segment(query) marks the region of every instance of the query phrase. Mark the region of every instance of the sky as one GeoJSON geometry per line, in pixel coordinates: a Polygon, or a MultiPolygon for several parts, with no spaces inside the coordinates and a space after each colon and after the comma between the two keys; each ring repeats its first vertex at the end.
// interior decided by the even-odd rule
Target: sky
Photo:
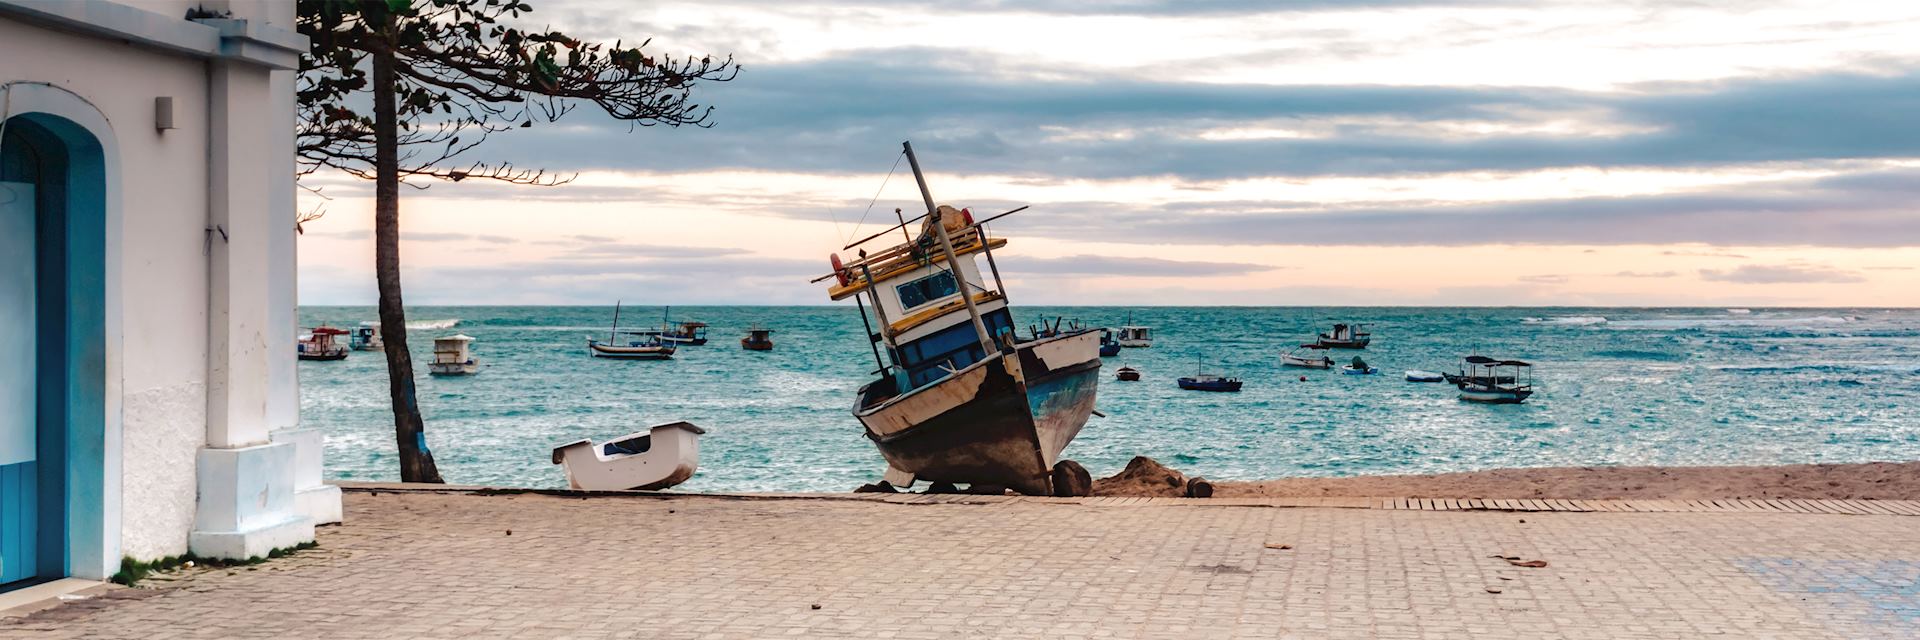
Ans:
{"type": "MultiPolygon", "coordinates": [[[[408,304],[824,304],[828,254],[923,208],[899,147],[911,139],[936,200],[985,215],[1030,206],[991,227],[1010,244],[996,255],[1015,304],[1192,305],[1920,306],[1920,3],[1349,0],[1157,0],[880,2],[536,0],[523,23],[596,40],[644,41],[659,53],[733,56],[743,67],[736,81],[697,88],[694,99],[714,107],[713,128],[633,128],[583,107],[558,122],[496,135],[469,157],[577,176],[566,186],[530,187],[468,182],[402,190],[402,265],[408,304]]],[[[371,185],[334,174],[307,177],[300,208],[325,212],[300,239],[300,301],[309,305],[374,303],[371,185]]]]}

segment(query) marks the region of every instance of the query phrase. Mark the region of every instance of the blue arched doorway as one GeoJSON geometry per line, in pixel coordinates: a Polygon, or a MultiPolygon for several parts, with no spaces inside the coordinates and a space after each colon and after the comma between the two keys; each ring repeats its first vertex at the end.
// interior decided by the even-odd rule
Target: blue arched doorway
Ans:
{"type": "Polygon", "coordinates": [[[105,346],[103,340],[105,253],[105,182],[102,148],[97,138],[73,121],[46,113],[26,113],[6,119],[0,133],[0,591],[72,574],[75,542],[93,545],[105,515],[103,500],[105,346]]]}

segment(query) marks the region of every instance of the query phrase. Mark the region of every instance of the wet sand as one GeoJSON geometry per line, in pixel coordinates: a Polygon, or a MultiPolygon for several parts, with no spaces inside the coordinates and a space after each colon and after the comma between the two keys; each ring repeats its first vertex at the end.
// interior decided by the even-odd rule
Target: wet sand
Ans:
{"type": "MultiPolygon", "coordinates": [[[[1621,499],[1801,498],[1805,499],[1920,499],[1920,462],[1850,464],[1704,467],[1584,467],[1509,469],[1430,475],[1370,476],[1336,478],[1298,478],[1257,481],[1214,481],[1215,497],[1372,497],[1621,499]]],[[[1184,490],[1185,477],[1170,482],[1167,474],[1180,472],[1135,461],[1125,472],[1095,481],[1095,496],[1180,496],[1184,490]]]]}

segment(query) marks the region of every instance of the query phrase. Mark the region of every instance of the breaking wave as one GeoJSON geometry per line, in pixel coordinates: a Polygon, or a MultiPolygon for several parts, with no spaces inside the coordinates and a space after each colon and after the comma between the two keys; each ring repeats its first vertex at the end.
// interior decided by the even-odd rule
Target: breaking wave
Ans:
{"type": "Polygon", "coordinates": [[[1533,324],[1586,325],[1602,324],[1608,322],[1607,318],[1599,316],[1560,316],[1547,318],[1533,317],[1522,318],[1522,323],[1533,324]]]}

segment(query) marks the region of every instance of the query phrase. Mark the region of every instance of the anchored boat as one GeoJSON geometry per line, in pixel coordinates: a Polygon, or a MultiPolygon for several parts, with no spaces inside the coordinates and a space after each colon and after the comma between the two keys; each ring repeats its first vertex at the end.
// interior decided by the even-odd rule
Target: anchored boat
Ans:
{"type": "Polygon", "coordinates": [[[333,361],[344,360],[349,354],[349,347],[336,341],[338,336],[347,335],[348,331],[332,327],[322,326],[312,330],[309,335],[299,338],[297,342],[297,356],[298,360],[321,361],[333,361]]]}
{"type": "Polygon", "coordinates": [[[622,332],[617,328],[621,306],[617,300],[608,342],[604,343],[592,338],[588,339],[589,353],[592,357],[629,360],[659,360],[670,359],[675,352],[676,346],[660,342],[654,332],[622,332]],[[627,340],[625,345],[618,344],[621,335],[638,335],[647,337],[646,340],[627,340]]]}
{"type": "Polygon", "coordinates": [[[1100,334],[1099,353],[1100,357],[1110,357],[1119,355],[1122,348],[1121,344],[1115,339],[1112,329],[1103,328],[1099,329],[1100,334]]]}
{"type": "Polygon", "coordinates": [[[1122,347],[1131,348],[1144,348],[1152,346],[1151,327],[1145,326],[1133,325],[1131,312],[1129,312],[1127,324],[1118,329],[1117,341],[1122,347]]]}
{"type": "Polygon", "coordinates": [[[434,359],[429,365],[429,375],[454,376],[476,374],[479,369],[476,358],[471,354],[471,344],[475,338],[462,334],[434,339],[434,359]]]}
{"type": "Polygon", "coordinates": [[[1334,324],[1331,333],[1323,333],[1319,334],[1316,344],[1322,348],[1331,349],[1364,349],[1370,344],[1371,334],[1363,331],[1364,325],[1358,324],[1334,324]]]}
{"type": "Polygon", "coordinates": [[[1120,381],[1139,381],[1141,378],[1141,372],[1136,368],[1129,366],[1123,366],[1116,370],[1116,379],[1120,381]]]}
{"type": "Polygon", "coordinates": [[[756,325],[749,328],[747,336],[741,339],[742,349],[754,351],[770,351],[775,346],[769,335],[774,331],[756,325]]]}
{"type": "Polygon", "coordinates": [[[670,307],[666,307],[663,313],[662,327],[660,331],[645,333],[656,337],[659,342],[670,345],[704,346],[707,342],[706,331],[709,325],[703,322],[693,321],[673,321],[670,317],[670,307]]]}
{"type": "Polygon", "coordinates": [[[910,144],[902,144],[928,213],[845,247],[851,249],[919,222],[919,233],[898,244],[846,263],[831,255],[832,273],[814,281],[835,279],[828,292],[832,300],[855,298],[865,324],[869,304],[880,330],[867,325],[878,377],[860,388],[852,412],[889,465],[888,482],[907,487],[917,480],[1001,486],[1034,496],[1076,492],[1089,485],[1083,467],[1059,457],[1093,413],[1100,365],[1098,332],[1077,328],[1023,342],[1016,336],[1003,283],[991,252],[1007,241],[988,237],[986,223],[1022,208],[976,222],[968,210],[935,204],[910,144]],[[984,256],[993,276],[993,289],[986,288],[977,259],[984,256]]]}
{"type": "Polygon", "coordinates": [[[1177,380],[1177,387],[1186,390],[1221,392],[1237,392],[1241,390],[1243,382],[1238,378],[1207,373],[1201,368],[1198,357],[1196,359],[1196,375],[1189,377],[1182,377],[1177,380]]]}
{"type": "Polygon", "coordinates": [[[378,323],[363,322],[358,326],[352,329],[349,338],[349,346],[352,350],[361,351],[378,351],[384,349],[384,345],[379,333],[378,323]]]}
{"type": "Polygon", "coordinates": [[[1379,372],[1378,368],[1370,366],[1365,361],[1356,355],[1349,364],[1340,366],[1343,374],[1352,375],[1373,375],[1379,372]]]}
{"type": "Polygon", "coordinates": [[[1280,358],[1282,366],[1289,367],[1320,369],[1331,369],[1334,365],[1334,361],[1323,352],[1328,348],[1315,343],[1300,344],[1296,349],[1282,354],[1280,358]]]}
{"type": "Polygon", "coordinates": [[[696,472],[699,459],[698,438],[706,431],[690,423],[682,421],[651,427],[648,432],[632,433],[597,447],[587,438],[553,448],[552,463],[563,466],[571,489],[592,491],[651,490],[667,488],[684,482],[696,472]]]}
{"type": "Polygon", "coordinates": [[[1532,365],[1523,361],[1495,359],[1483,356],[1473,355],[1465,357],[1464,380],[1458,384],[1460,400],[1474,402],[1496,404],[1520,404],[1533,394],[1532,365]],[[1504,378],[1508,382],[1500,382],[1504,378]]]}

